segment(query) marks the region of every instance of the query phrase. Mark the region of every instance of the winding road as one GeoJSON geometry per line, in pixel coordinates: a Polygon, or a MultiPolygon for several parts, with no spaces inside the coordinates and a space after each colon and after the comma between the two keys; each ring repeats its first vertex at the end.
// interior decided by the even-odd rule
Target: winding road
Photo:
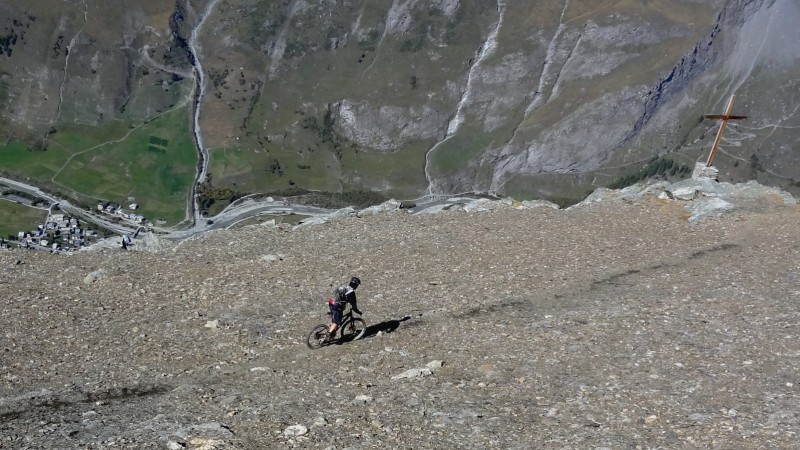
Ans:
{"type": "Polygon", "coordinates": [[[202,104],[206,91],[205,74],[202,63],[198,54],[198,34],[219,0],[211,0],[207,6],[197,25],[192,31],[191,35],[187,42],[191,58],[191,62],[194,68],[195,88],[193,94],[194,100],[193,123],[192,129],[199,160],[197,173],[189,201],[188,215],[192,216],[193,226],[197,226],[202,219],[199,206],[199,200],[197,192],[197,187],[206,180],[208,171],[208,163],[209,159],[208,152],[204,145],[200,123],[202,104]]]}
{"type": "MultiPolygon", "coordinates": [[[[197,187],[206,180],[208,172],[208,152],[204,145],[200,121],[202,110],[202,100],[206,93],[205,73],[200,59],[198,39],[200,31],[220,0],[210,0],[187,41],[188,49],[191,55],[192,72],[186,72],[167,67],[152,60],[148,52],[149,48],[146,44],[138,52],[143,62],[156,69],[194,79],[194,90],[176,109],[184,106],[186,102],[193,101],[192,122],[192,131],[198,155],[197,171],[186,206],[186,218],[191,220],[191,225],[184,229],[177,227],[152,227],[152,231],[169,240],[182,240],[211,230],[228,228],[248,218],[261,215],[285,215],[296,214],[313,217],[329,215],[333,210],[277,201],[270,198],[264,200],[244,199],[230,205],[216,216],[209,218],[202,217],[198,205],[197,187]]],[[[63,211],[82,220],[121,235],[134,235],[142,225],[118,219],[92,209],[87,210],[73,204],[68,200],[45,192],[36,186],[0,176],[0,184],[48,201],[51,208],[56,205],[63,211]]],[[[120,138],[100,144],[71,156],[64,166],[76,155],[127,139],[136,127],[120,138]]],[[[53,183],[61,171],[60,169],[53,178],[53,183]]],[[[78,35],[83,31],[82,27],[78,35]]]]}
{"type": "MultiPolygon", "coordinates": [[[[191,73],[175,70],[153,61],[150,57],[146,45],[138,51],[143,62],[156,69],[186,77],[194,78],[194,89],[186,101],[193,100],[192,123],[192,131],[198,155],[198,162],[195,180],[187,200],[187,219],[191,218],[191,226],[185,230],[174,227],[151,227],[163,238],[174,240],[182,240],[197,234],[216,229],[227,228],[250,217],[268,214],[272,215],[295,214],[314,216],[329,214],[332,210],[301,205],[293,205],[280,201],[246,199],[231,205],[215,217],[205,218],[201,215],[198,206],[197,186],[206,180],[208,172],[208,152],[204,145],[200,121],[202,110],[202,101],[206,91],[205,74],[199,53],[198,37],[202,28],[220,0],[210,0],[187,41],[193,68],[191,73]]],[[[121,235],[133,235],[141,226],[132,222],[114,220],[109,216],[98,211],[84,209],[74,205],[67,200],[42,191],[39,187],[0,176],[0,184],[48,201],[52,206],[57,205],[63,211],[90,223],[121,235]]],[[[77,154],[83,153],[111,143],[120,142],[126,139],[135,129],[131,129],[126,135],[119,139],[100,144],[77,154]]]]}
{"type": "MultiPolygon", "coordinates": [[[[322,216],[330,214],[333,210],[303,205],[297,205],[278,200],[267,199],[263,200],[247,199],[231,205],[214,217],[196,222],[191,228],[183,229],[164,227],[152,227],[153,231],[159,234],[163,238],[171,240],[182,240],[197,234],[203,233],[211,230],[227,228],[250,217],[261,215],[283,215],[296,214],[308,216],[322,216]]],[[[57,204],[61,210],[81,219],[121,235],[134,234],[140,225],[130,222],[118,222],[111,220],[109,216],[93,210],[87,210],[71,204],[68,200],[56,197],[43,191],[37,187],[0,176],[0,185],[5,185],[11,188],[49,201],[52,205],[57,204]]]]}

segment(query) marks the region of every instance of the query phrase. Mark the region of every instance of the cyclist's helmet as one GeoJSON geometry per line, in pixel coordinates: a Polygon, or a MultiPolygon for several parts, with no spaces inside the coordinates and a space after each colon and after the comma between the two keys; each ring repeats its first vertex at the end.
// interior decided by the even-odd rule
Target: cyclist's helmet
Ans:
{"type": "Polygon", "coordinates": [[[355,289],[361,284],[361,280],[357,277],[353,277],[350,279],[349,286],[354,289],[355,289]]]}

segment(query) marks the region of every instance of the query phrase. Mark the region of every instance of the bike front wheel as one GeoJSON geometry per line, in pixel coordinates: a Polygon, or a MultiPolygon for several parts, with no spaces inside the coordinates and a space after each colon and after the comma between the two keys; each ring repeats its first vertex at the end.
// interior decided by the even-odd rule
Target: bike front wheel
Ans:
{"type": "Polygon", "coordinates": [[[328,325],[323,324],[319,324],[312,329],[307,338],[306,345],[311,349],[317,349],[325,345],[325,340],[327,335],[328,329],[328,325]]]}
{"type": "Polygon", "coordinates": [[[354,317],[345,323],[342,328],[342,341],[348,341],[357,340],[363,337],[366,331],[366,323],[363,319],[354,317]]]}

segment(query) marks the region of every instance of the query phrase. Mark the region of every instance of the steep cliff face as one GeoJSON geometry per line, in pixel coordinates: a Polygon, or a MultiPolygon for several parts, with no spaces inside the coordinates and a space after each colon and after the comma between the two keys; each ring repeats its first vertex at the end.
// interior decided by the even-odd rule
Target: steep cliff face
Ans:
{"type": "Polygon", "coordinates": [[[0,91],[0,112],[4,120],[0,130],[7,139],[21,139],[26,142],[46,135],[50,129],[59,129],[85,125],[105,127],[117,120],[147,119],[183,100],[187,90],[179,73],[189,67],[185,46],[185,29],[192,14],[184,2],[167,3],[154,1],[110,3],[90,0],[66,3],[43,0],[34,0],[29,2],[5,2],[0,8],[0,28],[22,30],[23,39],[18,39],[12,52],[0,57],[0,72],[3,87],[0,91]]]}
{"type": "Polygon", "coordinates": [[[47,1],[39,0],[23,7],[4,5],[7,17],[24,25],[26,14],[37,15],[36,23],[13,45],[13,55],[0,54],[0,112],[7,120],[1,131],[11,139],[44,136],[50,128],[82,123],[105,126],[118,120],[149,117],[189,100],[192,55],[185,50],[187,38],[208,4],[213,5],[197,39],[207,89],[199,119],[206,146],[212,148],[210,171],[217,185],[231,185],[248,192],[296,185],[327,190],[360,188],[380,189],[399,196],[477,191],[571,199],[637,170],[655,155],[689,165],[708,154],[716,123],[702,119],[703,114],[720,113],[731,94],[737,95],[736,112],[751,118],[729,129],[716,164],[731,181],[754,178],[795,191],[800,175],[800,159],[790,132],[794,127],[800,50],[792,44],[800,8],[793,0],[724,0],[647,2],[530,1],[394,0],[175,2],[137,2],[116,7],[89,0],[47,15],[47,1]]]}

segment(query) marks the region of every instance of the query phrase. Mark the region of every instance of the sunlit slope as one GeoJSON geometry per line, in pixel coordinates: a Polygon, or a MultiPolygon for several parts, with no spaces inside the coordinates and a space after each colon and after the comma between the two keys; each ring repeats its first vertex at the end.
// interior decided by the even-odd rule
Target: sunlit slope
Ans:
{"type": "MultiPolygon", "coordinates": [[[[797,126],[794,109],[799,55],[786,39],[795,37],[800,8],[791,0],[741,2],[670,0],[662,2],[516,1],[422,1],[356,0],[344,3],[334,2],[215,1],[195,44],[204,71],[207,91],[200,106],[201,133],[209,152],[213,186],[251,193],[298,186],[329,191],[369,189],[408,199],[426,193],[477,191],[574,201],[593,189],[634,173],[656,155],[690,166],[708,153],[716,124],[701,117],[721,111],[731,94],[737,94],[737,113],[752,117],[731,129],[716,162],[725,178],[735,181],[752,178],[794,190],[800,177],[791,129],[797,126]]],[[[12,55],[0,54],[0,110],[7,120],[0,125],[6,144],[59,151],[48,143],[70,125],[108,127],[135,125],[184,104],[192,110],[192,56],[185,46],[208,3],[123,2],[111,5],[93,0],[50,9],[40,0],[22,5],[3,5],[7,26],[27,33],[16,41],[12,55]]],[[[38,152],[16,170],[31,176],[48,159],[61,159],[38,152]]]]}
{"type": "MultiPolygon", "coordinates": [[[[0,27],[5,26],[5,51],[0,58],[0,111],[4,119],[0,123],[0,166],[6,175],[29,178],[31,182],[88,204],[101,200],[123,203],[132,198],[143,207],[141,213],[154,220],[176,223],[184,218],[186,202],[198,159],[191,138],[190,121],[193,84],[187,54],[177,44],[181,29],[174,6],[153,1],[116,3],[94,1],[59,3],[38,0],[30,2],[13,2],[1,4],[0,27]],[[166,144],[154,150],[151,139],[165,140],[166,144]]],[[[185,12],[188,21],[192,13],[185,12]]]]}

